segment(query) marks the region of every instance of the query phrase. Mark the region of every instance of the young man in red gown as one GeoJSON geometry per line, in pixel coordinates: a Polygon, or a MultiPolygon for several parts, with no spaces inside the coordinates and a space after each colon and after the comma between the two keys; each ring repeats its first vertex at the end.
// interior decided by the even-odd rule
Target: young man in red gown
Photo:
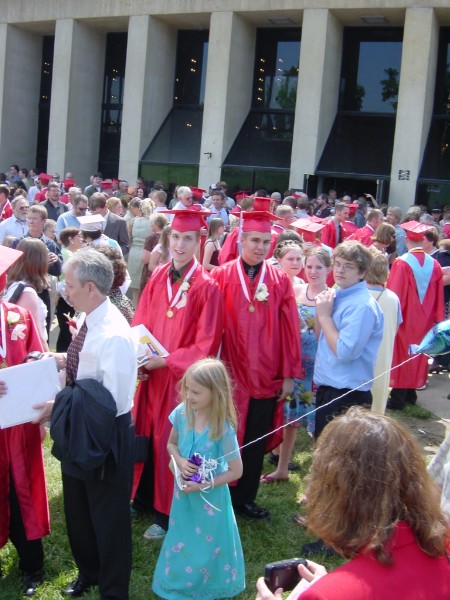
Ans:
{"type": "MultiPolygon", "coordinates": [[[[299,376],[301,371],[300,342],[297,307],[292,286],[288,278],[282,271],[265,261],[271,244],[271,222],[277,218],[269,212],[258,211],[243,214],[242,252],[240,257],[212,271],[212,278],[219,284],[225,303],[224,334],[221,355],[229,370],[235,385],[234,398],[238,414],[238,438],[240,445],[248,443],[268,433],[282,422],[282,401],[293,392],[293,378],[299,376]]],[[[230,488],[235,511],[251,520],[268,518],[269,512],[255,504],[267,441],[263,440],[249,446],[242,451],[244,473],[237,485],[230,488]]]]}
{"type": "MultiPolygon", "coordinates": [[[[423,251],[422,244],[425,233],[431,227],[415,221],[410,221],[400,226],[406,230],[406,243],[408,252],[394,261],[388,278],[387,287],[398,295],[404,322],[399,327],[395,341],[392,365],[394,367],[409,358],[408,349],[410,344],[419,344],[425,335],[434,324],[444,319],[443,286],[442,280],[443,276],[442,269],[438,262],[423,251]]],[[[416,389],[422,387],[426,384],[428,373],[428,356],[421,355],[401,367],[392,370],[390,382],[392,388],[387,407],[393,409],[402,409],[406,402],[415,404],[417,398],[416,389]]]]}
{"type": "MultiPolygon", "coordinates": [[[[23,576],[23,591],[25,596],[34,596],[37,587],[43,580],[43,566],[44,556],[41,538],[49,534],[50,527],[40,428],[38,424],[26,423],[0,430],[0,549],[10,539],[19,554],[19,567],[23,576]]],[[[0,346],[0,369],[21,364],[27,355],[33,351],[42,352],[41,342],[32,318],[28,311],[16,305],[2,301],[0,305],[0,320],[2,342],[0,346]]],[[[5,247],[0,246],[0,292],[6,288],[6,270],[21,256],[22,252],[5,247]]],[[[1,381],[0,372],[0,397],[6,393],[6,387],[1,381]]]]}
{"type": "Polygon", "coordinates": [[[143,536],[147,539],[163,538],[167,529],[173,489],[173,476],[169,468],[169,460],[166,448],[171,427],[168,416],[176,406],[178,396],[177,385],[187,368],[199,359],[217,355],[222,337],[223,325],[223,302],[218,286],[198,262],[194,255],[200,239],[200,230],[204,223],[204,214],[195,211],[182,210],[168,212],[175,215],[172,223],[170,237],[170,248],[173,258],[172,262],[155,270],[142,294],[136,310],[133,325],[144,324],[169,353],[168,357],[152,356],[143,370],[144,376],[138,387],[133,411],[137,435],[149,437],[150,441],[149,455],[146,463],[136,463],[133,488],[134,507],[137,511],[156,509],[156,523],[149,528],[143,536]]]}

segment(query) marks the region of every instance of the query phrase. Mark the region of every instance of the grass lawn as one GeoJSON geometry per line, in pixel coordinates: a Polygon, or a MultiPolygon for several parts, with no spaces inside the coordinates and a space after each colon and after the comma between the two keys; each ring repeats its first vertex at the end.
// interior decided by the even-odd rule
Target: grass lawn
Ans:
{"type": "MultiPolygon", "coordinates": [[[[300,546],[311,539],[300,526],[293,523],[292,518],[293,514],[298,511],[297,501],[303,490],[303,480],[309,469],[311,461],[311,441],[303,429],[299,431],[294,459],[301,467],[300,471],[292,474],[289,481],[276,484],[261,486],[257,500],[261,505],[269,508],[271,512],[271,521],[258,523],[237,518],[245,555],[247,575],[247,590],[236,598],[243,599],[255,599],[255,580],[263,574],[265,563],[301,555],[300,546]]],[[[44,446],[52,530],[50,535],[44,540],[46,561],[45,560],[46,581],[39,589],[35,598],[49,600],[63,599],[62,589],[76,576],[76,568],[72,560],[65,529],[59,464],[50,453],[51,441],[47,435],[44,446]]],[[[133,565],[130,592],[130,600],[145,600],[158,597],[151,591],[151,579],[162,542],[146,542],[142,536],[146,528],[152,522],[150,517],[137,517],[133,519],[133,565]]],[[[0,583],[0,600],[17,600],[21,597],[21,581],[19,576],[17,555],[13,546],[9,543],[0,553],[4,575],[0,583]]],[[[88,600],[93,600],[100,597],[95,589],[82,596],[88,600]]],[[[331,568],[343,561],[337,559],[321,561],[331,568]]],[[[266,462],[265,472],[270,472],[274,468],[266,462]]]]}
{"type": "MultiPolygon", "coordinates": [[[[238,517],[238,524],[245,555],[247,588],[237,599],[253,600],[256,594],[255,585],[257,578],[263,574],[265,564],[272,561],[301,556],[301,545],[314,539],[308,536],[303,528],[293,522],[292,517],[299,509],[297,502],[304,489],[304,478],[308,474],[311,463],[311,441],[304,428],[298,430],[297,442],[293,459],[300,467],[299,471],[291,474],[288,482],[260,486],[257,502],[271,511],[271,520],[262,522],[252,522],[238,517]]],[[[51,441],[47,435],[44,447],[52,530],[50,535],[44,540],[46,580],[34,597],[38,599],[53,600],[65,598],[61,591],[75,577],[77,572],[70,553],[65,528],[59,463],[50,453],[51,441]]],[[[146,600],[158,597],[151,591],[151,581],[161,542],[147,542],[142,537],[145,530],[152,521],[151,515],[133,518],[133,564],[130,591],[130,600],[146,600]]],[[[0,581],[0,600],[17,600],[22,598],[17,555],[12,545],[8,544],[0,553],[4,577],[0,581]]],[[[433,414],[419,407],[408,407],[405,411],[389,413],[405,423],[417,435],[424,450],[429,441],[423,440],[421,427],[430,429],[435,419],[433,414]]],[[[331,559],[318,555],[315,560],[331,569],[345,562],[337,557],[331,559]]],[[[100,597],[95,589],[82,596],[88,600],[95,600],[100,597]]],[[[439,446],[446,432],[434,432],[435,442],[439,446]]],[[[263,472],[271,472],[274,468],[267,461],[263,472]]]]}

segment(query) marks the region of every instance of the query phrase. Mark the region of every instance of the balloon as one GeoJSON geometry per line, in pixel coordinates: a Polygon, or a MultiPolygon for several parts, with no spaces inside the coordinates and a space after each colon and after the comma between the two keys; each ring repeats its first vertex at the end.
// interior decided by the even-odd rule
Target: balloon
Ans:
{"type": "Polygon", "coordinates": [[[409,346],[408,352],[410,355],[423,353],[431,356],[435,356],[450,353],[450,318],[437,324],[431,329],[427,333],[422,340],[419,345],[414,344],[409,346]]]}

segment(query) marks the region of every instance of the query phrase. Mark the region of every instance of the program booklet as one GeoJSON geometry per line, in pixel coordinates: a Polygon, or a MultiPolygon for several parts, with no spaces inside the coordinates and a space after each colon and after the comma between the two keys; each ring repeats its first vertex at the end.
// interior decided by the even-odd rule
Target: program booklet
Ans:
{"type": "Polygon", "coordinates": [[[138,344],[137,362],[140,367],[148,362],[149,353],[150,353],[156,356],[165,357],[169,354],[166,350],[149,330],[143,324],[132,327],[132,331],[138,344]]]}

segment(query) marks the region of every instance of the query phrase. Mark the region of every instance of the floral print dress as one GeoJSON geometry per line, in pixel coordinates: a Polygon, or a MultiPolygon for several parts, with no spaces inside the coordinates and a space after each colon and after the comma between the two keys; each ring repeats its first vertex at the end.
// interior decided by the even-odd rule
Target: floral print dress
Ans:
{"type": "MultiPolygon", "coordinates": [[[[163,543],[154,574],[152,587],[155,593],[164,598],[171,600],[194,598],[206,600],[232,597],[245,590],[245,571],[243,553],[235,517],[232,506],[228,485],[224,485],[202,492],[184,494],[175,483],[174,492],[169,521],[169,529],[163,543]]],[[[216,474],[226,471],[228,467],[226,463],[236,457],[239,451],[235,431],[230,425],[220,440],[210,440],[209,426],[200,433],[188,427],[183,403],[170,414],[169,418],[178,433],[178,446],[180,454],[184,457],[191,457],[195,452],[207,459],[219,459],[216,474]],[[231,453],[225,460],[221,457],[231,453]]]]}
{"type": "MultiPolygon", "coordinates": [[[[302,360],[303,378],[294,378],[294,393],[291,399],[286,401],[284,414],[286,423],[298,419],[315,408],[316,387],[313,381],[314,365],[318,341],[314,330],[315,322],[316,310],[315,306],[307,306],[299,303],[298,308],[300,320],[300,330],[302,353],[302,360]]],[[[315,425],[315,413],[306,417],[306,424],[308,433],[313,434],[315,425]]],[[[305,424],[305,419],[294,422],[292,427],[298,427],[305,424]]]]}

